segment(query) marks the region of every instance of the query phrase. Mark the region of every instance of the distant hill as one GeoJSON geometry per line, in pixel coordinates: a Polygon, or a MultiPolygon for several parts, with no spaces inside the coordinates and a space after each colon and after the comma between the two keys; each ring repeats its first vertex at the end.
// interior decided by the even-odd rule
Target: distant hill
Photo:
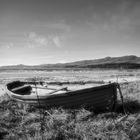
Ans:
{"type": "Polygon", "coordinates": [[[106,57],[101,59],[87,60],[83,60],[74,62],[66,63],[48,64],[37,65],[33,66],[29,66],[20,64],[21,65],[6,66],[2,66],[1,65],[0,70],[55,70],[72,69],[87,69],[96,68],[113,69],[117,68],[130,69],[139,69],[140,67],[140,57],[135,56],[133,55],[129,55],[131,56],[114,57],[106,57]]]}

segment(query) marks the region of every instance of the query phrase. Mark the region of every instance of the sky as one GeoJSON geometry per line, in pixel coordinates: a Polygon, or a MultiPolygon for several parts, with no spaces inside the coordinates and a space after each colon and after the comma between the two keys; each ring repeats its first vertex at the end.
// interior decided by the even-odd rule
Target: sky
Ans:
{"type": "Polygon", "coordinates": [[[109,56],[111,57],[115,57],[127,55],[135,55],[140,56],[140,0],[0,0],[0,65],[15,65],[19,64],[32,65],[70,62],[82,60],[96,59],[105,57],[109,56]]]}

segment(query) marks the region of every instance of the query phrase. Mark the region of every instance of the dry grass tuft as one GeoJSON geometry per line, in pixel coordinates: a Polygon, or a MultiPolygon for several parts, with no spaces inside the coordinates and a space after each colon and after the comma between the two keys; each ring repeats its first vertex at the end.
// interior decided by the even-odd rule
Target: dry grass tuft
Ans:
{"type": "Polygon", "coordinates": [[[139,100],[135,97],[138,97],[139,90],[139,86],[135,84],[131,84],[129,85],[122,86],[122,91],[124,94],[124,104],[126,112],[130,114],[127,117],[124,117],[123,111],[122,105],[119,100],[115,113],[108,112],[97,114],[86,109],[82,108],[78,110],[65,110],[61,108],[57,109],[49,109],[51,110],[42,109],[40,110],[32,106],[22,106],[18,103],[12,100],[6,95],[1,98],[0,105],[0,139],[11,140],[25,139],[26,140],[41,140],[45,139],[52,140],[68,140],[72,139],[77,140],[87,140],[85,139],[92,140],[94,139],[99,140],[119,140],[117,139],[126,140],[140,140],[140,105],[139,100]],[[119,121],[118,121],[121,117],[125,118],[119,121]],[[133,94],[133,99],[132,97],[133,94]]]}

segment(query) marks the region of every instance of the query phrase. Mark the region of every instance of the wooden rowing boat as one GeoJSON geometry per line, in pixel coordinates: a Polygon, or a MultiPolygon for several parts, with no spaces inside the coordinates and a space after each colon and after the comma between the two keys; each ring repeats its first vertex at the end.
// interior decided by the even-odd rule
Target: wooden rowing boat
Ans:
{"type": "Polygon", "coordinates": [[[30,104],[34,104],[47,107],[48,108],[54,108],[58,107],[67,108],[74,108],[87,107],[91,107],[95,109],[96,110],[109,110],[113,109],[116,103],[117,95],[117,88],[116,83],[113,83],[99,86],[95,87],[80,89],[72,91],[66,89],[68,88],[64,88],[57,89],[49,88],[42,86],[38,83],[33,84],[32,82],[15,81],[7,84],[6,85],[6,90],[8,94],[13,99],[22,102],[30,104]]]}

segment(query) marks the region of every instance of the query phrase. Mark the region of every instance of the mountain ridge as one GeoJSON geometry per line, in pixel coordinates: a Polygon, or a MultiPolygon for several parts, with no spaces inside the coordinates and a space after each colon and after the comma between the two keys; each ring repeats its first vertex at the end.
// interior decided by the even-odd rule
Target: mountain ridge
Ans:
{"type": "Polygon", "coordinates": [[[134,55],[128,55],[130,56],[113,57],[109,57],[109,56],[104,58],[89,60],[83,60],[71,62],[65,63],[48,64],[34,65],[23,65],[23,64],[7,66],[0,66],[0,70],[16,69],[17,70],[28,69],[26,70],[34,69],[38,69],[42,70],[49,69],[70,69],[87,68],[119,68],[140,68],[140,57],[138,57],[134,55]]]}

